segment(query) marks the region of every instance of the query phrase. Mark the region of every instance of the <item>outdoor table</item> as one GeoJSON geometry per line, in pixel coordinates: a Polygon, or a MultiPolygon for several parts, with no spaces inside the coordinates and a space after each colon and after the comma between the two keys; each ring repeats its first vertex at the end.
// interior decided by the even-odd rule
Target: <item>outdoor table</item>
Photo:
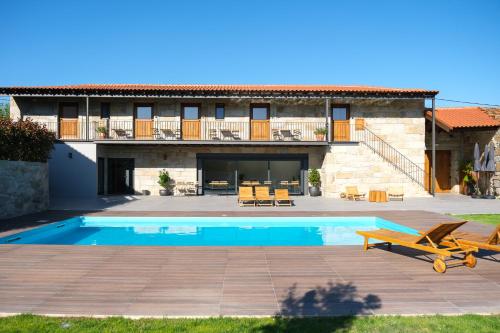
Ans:
{"type": "Polygon", "coordinates": [[[387,195],[386,191],[382,190],[370,190],[369,193],[369,202],[387,202],[387,195]]]}
{"type": "Polygon", "coordinates": [[[210,185],[211,189],[223,189],[225,190],[225,194],[228,194],[228,190],[229,184],[227,181],[213,181],[209,182],[209,187],[210,185]]]}

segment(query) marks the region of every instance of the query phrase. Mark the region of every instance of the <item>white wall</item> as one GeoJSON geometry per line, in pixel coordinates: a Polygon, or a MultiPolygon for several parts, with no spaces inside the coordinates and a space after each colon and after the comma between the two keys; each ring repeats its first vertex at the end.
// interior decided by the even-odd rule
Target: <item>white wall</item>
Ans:
{"type": "Polygon", "coordinates": [[[54,145],[54,149],[49,160],[49,189],[51,197],[97,197],[97,183],[96,144],[84,142],[67,142],[65,143],[59,143],[54,145]],[[71,152],[72,158],[68,157],[71,152]]]}

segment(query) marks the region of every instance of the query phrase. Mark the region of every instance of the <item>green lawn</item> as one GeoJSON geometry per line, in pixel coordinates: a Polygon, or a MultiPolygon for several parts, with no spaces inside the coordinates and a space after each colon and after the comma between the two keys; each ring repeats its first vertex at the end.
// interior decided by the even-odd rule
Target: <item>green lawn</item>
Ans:
{"type": "Polygon", "coordinates": [[[93,332],[97,333],[114,332],[173,332],[177,333],[184,332],[195,333],[230,332],[269,333],[288,332],[292,333],[363,332],[409,332],[413,333],[424,332],[473,332],[477,333],[490,332],[500,332],[500,316],[480,316],[476,315],[446,316],[397,317],[389,316],[321,318],[258,318],[239,319],[233,318],[192,319],[143,319],[137,320],[118,318],[99,319],[85,318],[59,318],[28,315],[0,318],[0,332],[93,332]]]}
{"type": "Polygon", "coordinates": [[[500,214],[464,214],[462,215],[454,215],[452,216],[466,220],[473,221],[486,224],[496,225],[500,224],[500,214]]]}

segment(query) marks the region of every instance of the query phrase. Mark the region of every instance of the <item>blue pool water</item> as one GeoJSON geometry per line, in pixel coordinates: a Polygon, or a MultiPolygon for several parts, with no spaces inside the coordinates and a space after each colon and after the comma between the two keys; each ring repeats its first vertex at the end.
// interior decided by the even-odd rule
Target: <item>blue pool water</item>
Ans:
{"type": "Polygon", "coordinates": [[[312,246],[335,245],[353,245],[362,244],[363,238],[355,234],[355,230],[369,230],[381,228],[416,234],[416,230],[376,217],[76,217],[6,237],[0,239],[0,244],[49,244],[72,245],[121,245],[144,246],[312,246]]]}

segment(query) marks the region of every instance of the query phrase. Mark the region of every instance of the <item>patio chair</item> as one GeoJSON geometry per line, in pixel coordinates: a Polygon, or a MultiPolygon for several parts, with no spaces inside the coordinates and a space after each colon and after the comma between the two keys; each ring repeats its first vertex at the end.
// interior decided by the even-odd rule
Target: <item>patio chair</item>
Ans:
{"type": "Polygon", "coordinates": [[[459,244],[477,247],[477,248],[485,250],[500,252],[500,225],[498,225],[492,232],[490,235],[483,235],[475,233],[469,232],[456,231],[451,235],[457,240],[459,244]]]}
{"type": "Polygon", "coordinates": [[[253,193],[252,187],[239,186],[239,190],[238,203],[240,207],[249,206],[255,206],[256,201],[254,196],[253,193]]]}
{"type": "Polygon", "coordinates": [[[270,195],[269,194],[269,187],[267,186],[256,186],[255,189],[255,197],[257,206],[273,206],[273,201],[270,195]]]}
{"type": "Polygon", "coordinates": [[[389,187],[388,194],[389,201],[390,200],[399,200],[403,201],[404,194],[403,189],[402,187],[389,187]]]}
{"type": "Polygon", "coordinates": [[[365,199],[365,193],[359,193],[357,186],[346,186],[346,197],[348,200],[352,200],[357,201],[365,199]]]}
{"type": "Polygon", "coordinates": [[[406,233],[383,229],[372,230],[368,231],[356,231],[356,233],[364,237],[364,250],[379,244],[387,244],[390,250],[393,242],[401,246],[437,255],[438,256],[434,261],[433,267],[436,272],[443,273],[447,270],[447,265],[454,264],[463,264],[470,268],[475,267],[477,261],[472,252],[478,252],[477,247],[461,244],[450,234],[465,223],[466,221],[462,222],[448,222],[435,225],[427,231],[423,232],[419,235],[415,235],[406,233]],[[452,261],[445,262],[446,259],[457,255],[463,255],[463,259],[456,259],[452,261]],[[374,239],[382,241],[382,243],[369,244],[369,239],[374,239]],[[443,240],[448,237],[448,241],[443,240]]]}
{"type": "Polygon", "coordinates": [[[113,129],[113,130],[115,133],[117,138],[120,139],[130,139],[131,137],[126,130],[122,129],[113,129]]]}
{"type": "Polygon", "coordinates": [[[292,206],[292,201],[289,197],[289,194],[287,189],[276,189],[275,192],[275,196],[274,201],[276,206],[292,206]]]}
{"type": "Polygon", "coordinates": [[[234,139],[232,131],[227,129],[221,129],[220,131],[223,140],[232,140],[234,139]]]}

